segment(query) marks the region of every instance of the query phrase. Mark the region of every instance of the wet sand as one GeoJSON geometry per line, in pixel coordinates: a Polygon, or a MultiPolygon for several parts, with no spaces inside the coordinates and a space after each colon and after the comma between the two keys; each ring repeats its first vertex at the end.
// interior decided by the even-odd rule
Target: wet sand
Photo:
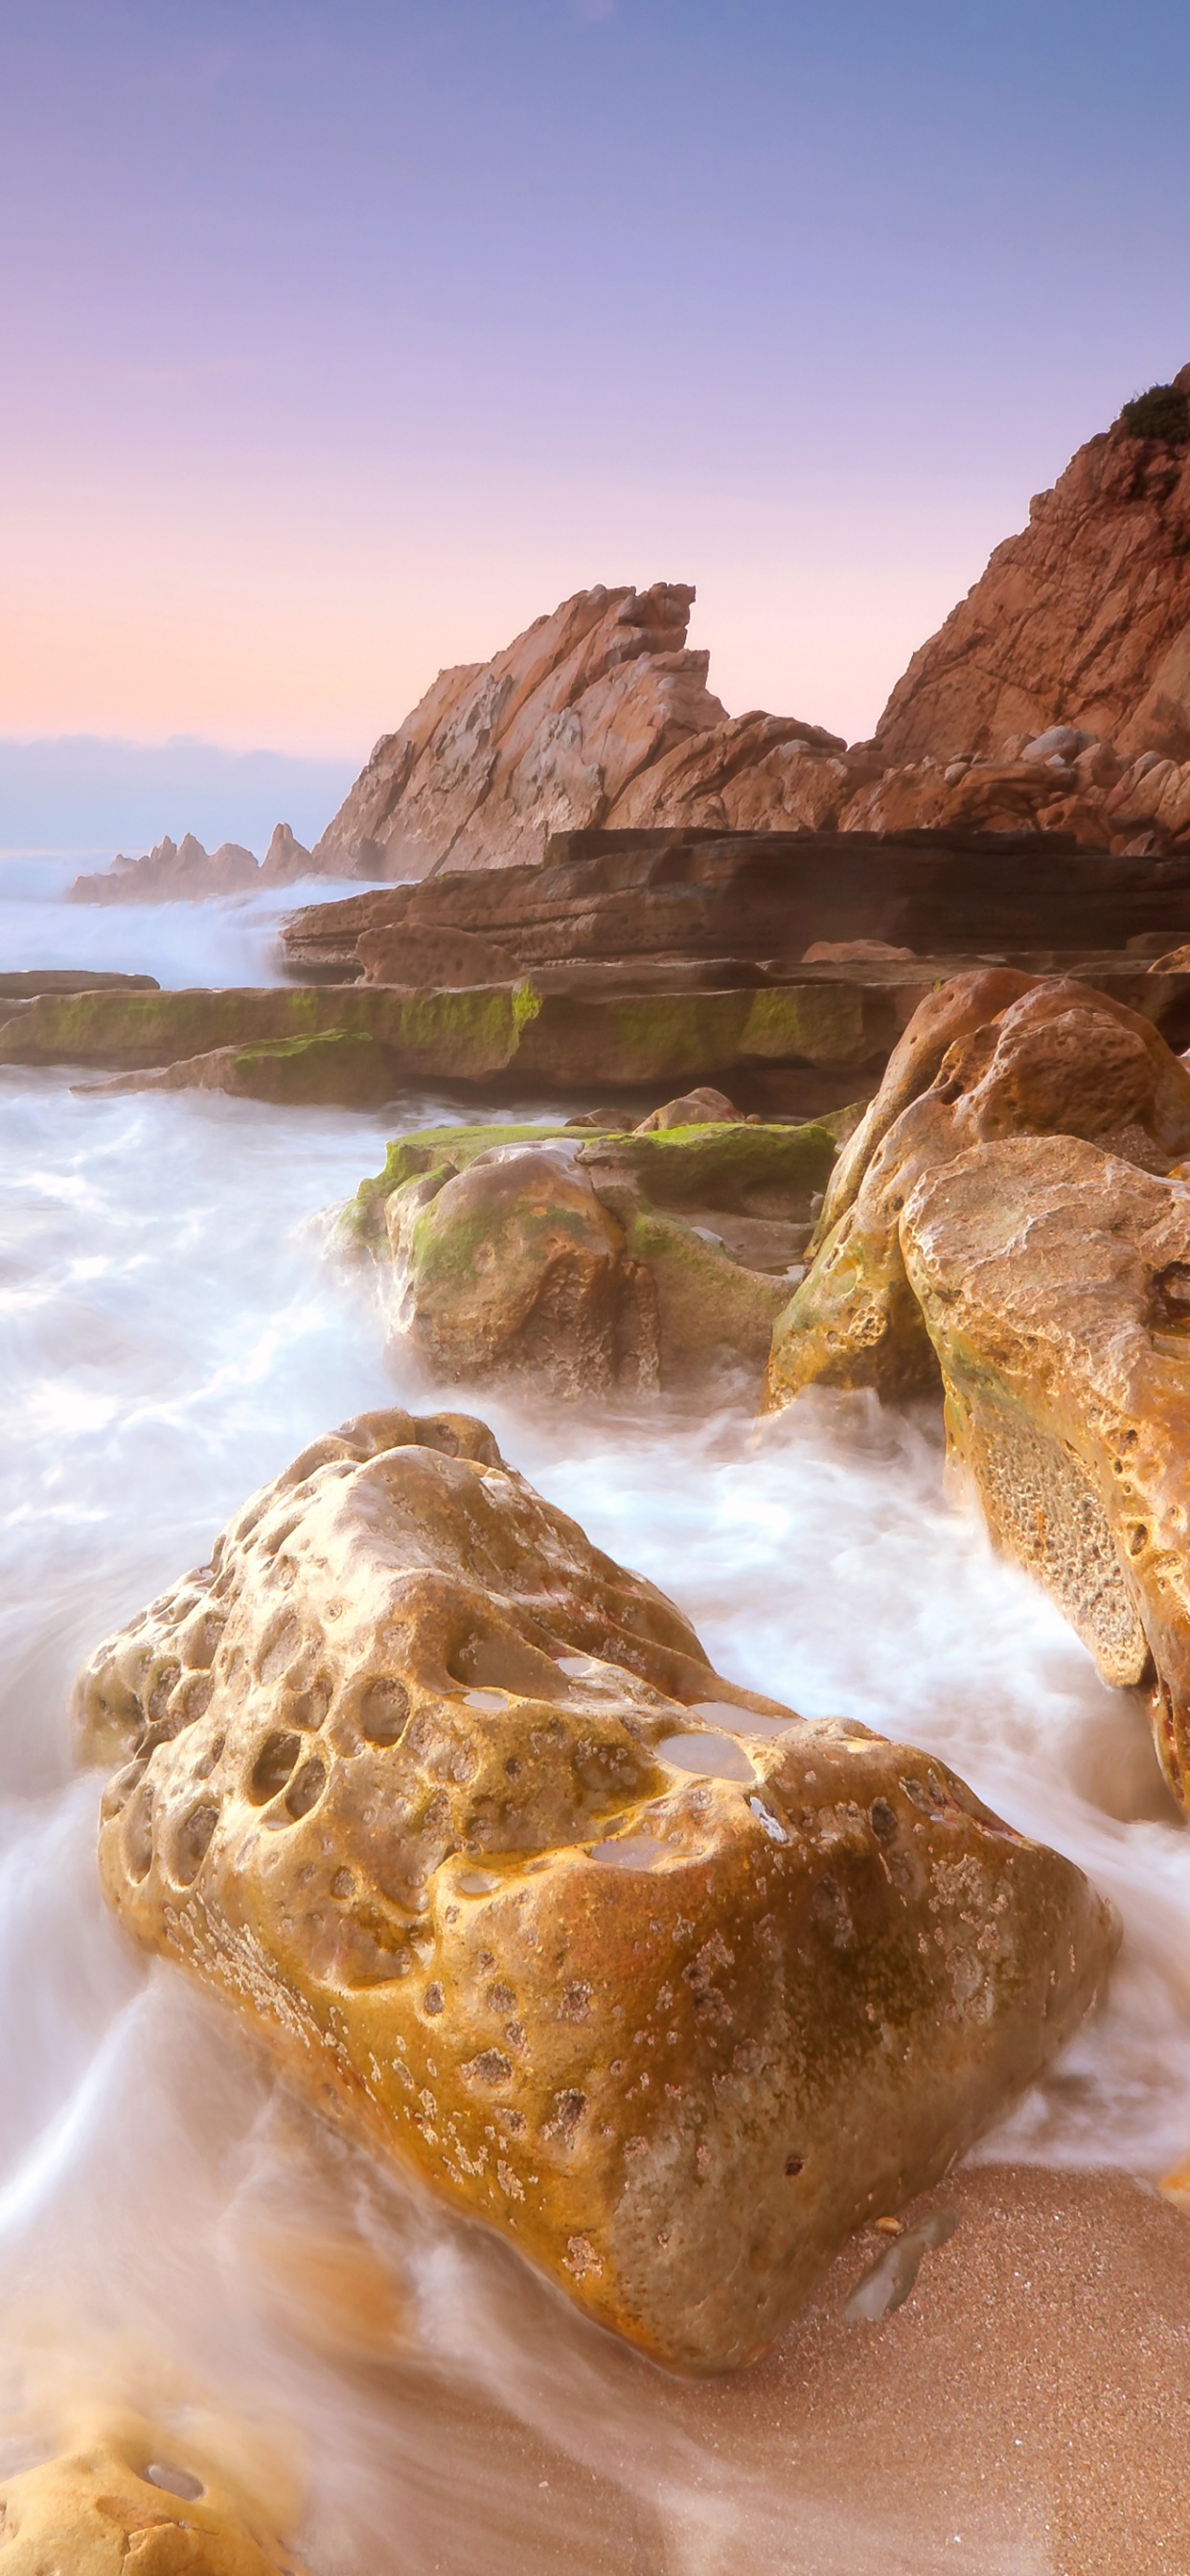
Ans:
{"type": "MultiPolygon", "coordinates": [[[[742,2479],[783,2459],[796,2576],[924,2576],[927,2569],[963,2567],[1001,2576],[1179,2576],[1190,2567],[1190,2218],[1120,2173],[1075,2174],[1026,2165],[969,2169],[918,2206],[953,2206],[961,2221],[950,2243],[926,2257],[910,2301],[878,2324],[846,2323],[841,2310],[854,2281],[885,2240],[867,2230],[839,2260],[814,2303],[770,2361],[746,2380],[674,2396],[701,2438],[733,2453],[742,2479]],[[845,2541],[830,2528],[844,2498],[858,2519],[845,2541]]],[[[745,2576],[746,2560],[722,2559],[723,2576],[745,2576]]]]}
{"type": "MultiPolygon", "coordinates": [[[[842,2311],[856,2280],[891,2239],[870,2228],[854,2240],[767,2363],[736,2379],[696,2384],[669,2378],[571,2318],[501,2247],[490,2250],[512,2302],[543,2303],[531,2319],[547,2378],[552,2339],[557,2403],[550,2421],[458,2388],[415,2353],[361,2371],[379,2451],[397,2436],[404,2454],[399,2520],[375,2511],[376,2576],[704,2576],[922,2576],[960,2568],[981,2576],[1190,2576],[1190,2218],[1122,2173],[991,2165],[962,2172],[905,2216],[945,2206],[959,2215],[953,2238],[926,2258],[907,2304],[878,2323],[848,2322],[842,2311]],[[576,2346],[591,2373],[573,2372],[576,2346]]],[[[306,2533],[311,2576],[337,2576],[340,2563],[332,2526],[306,2533]]],[[[351,2294],[339,2316],[362,2364],[373,2309],[351,2294]]]]}

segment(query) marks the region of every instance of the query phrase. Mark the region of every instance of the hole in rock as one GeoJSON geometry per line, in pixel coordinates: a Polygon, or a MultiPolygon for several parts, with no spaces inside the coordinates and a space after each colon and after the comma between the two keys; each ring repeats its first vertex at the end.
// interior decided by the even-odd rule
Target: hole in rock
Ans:
{"type": "Polygon", "coordinates": [[[205,2491],[203,2483],[192,2474],[174,2463],[153,2461],[146,2466],[142,2474],[144,2479],[159,2489],[189,2501],[198,2499],[205,2491]]]}
{"type": "Polygon", "coordinates": [[[153,1683],[146,1702],[147,1717],[154,1723],[159,1723],[165,1716],[167,1702],[181,1676],[181,1666],[175,1662],[166,1665],[160,1669],[153,1683]]]}
{"type": "Polygon", "coordinates": [[[252,1772],[249,1787],[249,1796],[256,1805],[264,1804],[273,1798],[290,1778],[302,1749],[300,1736],[291,1732],[273,1732],[266,1739],[252,1772]]]}
{"type": "Polygon", "coordinates": [[[804,2158],[796,2154],[791,2154],[786,2158],[784,2170],[787,2177],[794,2178],[801,2174],[804,2168],[804,2158]]]}
{"type": "Polygon", "coordinates": [[[897,1819],[895,1811],[889,1802],[882,1798],[876,1798],[869,1811],[869,1820],[873,1831],[880,1841],[889,1842],[894,1838],[897,1830],[897,1819]]]}
{"type": "Polygon", "coordinates": [[[454,1884],[457,1891],[465,1895],[476,1896],[489,1894],[495,1891],[499,1885],[498,1877],[481,1871],[462,1871],[456,1878],[454,1884]]]}
{"type": "Polygon", "coordinates": [[[523,1696],[556,1698],[561,1697],[558,1666],[551,1657],[512,1635],[474,1633],[459,1643],[447,1663],[451,1678],[463,1684],[523,1696]]]}
{"type": "Polygon", "coordinates": [[[361,1728],[368,1741],[380,1746],[395,1744],[403,1733],[409,1717],[409,1697],[405,1686],[394,1677],[382,1676],[367,1685],[361,1698],[359,1710],[361,1728]]]}
{"type": "Polygon", "coordinates": [[[591,1847],[590,1858],[630,1870],[645,1870],[653,1867],[667,1855],[669,1845],[648,1835],[629,1835],[607,1840],[591,1847]]]}
{"type": "Polygon", "coordinates": [[[750,1783],[755,1777],[753,1766],[742,1745],[728,1737],[714,1732],[703,1733],[674,1733],[661,1740],[656,1748],[658,1757],[672,1767],[694,1775],[750,1783]]]}
{"type": "Polygon", "coordinates": [[[293,1662],[303,1640],[298,1621],[291,1612],[286,1612],[275,1624],[266,1638],[257,1665],[258,1677],[263,1684],[278,1680],[293,1662]]]}
{"type": "Polygon", "coordinates": [[[188,1885],[194,1881],[211,1842],[218,1819],[218,1808],[212,1804],[205,1804],[191,1811],[179,1828],[175,1839],[174,1874],[181,1884],[188,1885]]]}
{"type": "Polygon", "coordinates": [[[719,1728],[728,1728],[734,1733],[770,1740],[787,1732],[798,1722],[793,1716],[778,1718],[752,1711],[724,1701],[709,1700],[690,1704],[690,1713],[719,1728]]]}
{"type": "Polygon", "coordinates": [[[324,1788],[327,1776],[326,1765],[317,1757],[312,1757],[301,1766],[292,1781],[285,1798],[285,1805],[290,1816],[296,1821],[308,1814],[318,1802],[324,1788]]]}
{"type": "Polygon", "coordinates": [[[602,1669],[599,1659],[585,1655],[565,1655],[555,1658],[556,1669],[568,1678],[582,1678],[598,1672],[602,1669]]]}
{"type": "Polygon", "coordinates": [[[284,1714],[294,1726],[313,1731],[322,1726],[333,1696],[333,1683],[328,1675],[321,1673],[316,1675],[307,1688],[294,1690],[286,1694],[279,1712],[284,1714]]]}
{"type": "Polygon", "coordinates": [[[199,1671],[179,1695],[177,1711],[181,1726],[186,1727],[196,1722],[204,1716],[210,1703],[215,1688],[214,1677],[209,1671],[199,1671]]]}

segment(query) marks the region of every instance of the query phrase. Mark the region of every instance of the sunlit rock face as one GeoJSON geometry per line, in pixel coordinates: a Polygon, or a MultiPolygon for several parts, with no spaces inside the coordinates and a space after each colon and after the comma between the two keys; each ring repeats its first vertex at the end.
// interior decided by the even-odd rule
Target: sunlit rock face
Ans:
{"type": "Polygon", "coordinates": [[[839,753],[842,743],[819,727],[768,717],[744,719],[746,746],[707,685],[709,654],[686,647],[693,587],[661,581],[644,590],[598,586],[569,597],[486,663],[445,670],[395,733],[384,736],[312,855],[324,871],[416,879],[439,867],[467,870],[540,860],[549,832],[640,820],[629,792],[697,738],[701,751],[696,780],[684,777],[660,801],[683,819],[713,777],[776,743],[839,753]]]}
{"type": "Polygon", "coordinates": [[[890,763],[994,751],[1008,734],[1041,735],[1044,728],[1108,738],[1129,755],[1157,750],[1183,762],[1190,758],[1190,379],[1190,367],[1181,369],[1159,410],[1129,404],[1112,428],[1080,448],[1053,488],[1032,500],[1028,528],[998,546],[980,580],[912,659],[880,719],[875,746],[890,763]]]}
{"type": "Polygon", "coordinates": [[[0,2558],[7,2576],[146,2576],[303,2576],[296,2561],[245,2499],[209,2477],[205,2462],[177,2456],[172,2440],[155,2437],[149,2426],[132,2421],[108,2424],[71,2450],[0,2482],[0,2558]]]}
{"type": "Polygon", "coordinates": [[[1111,1684],[1148,1685],[1157,1749],[1176,1797],[1186,1805],[1190,1750],[1190,1193],[1071,1137],[1012,1138],[976,1147],[918,1183],[905,1206],[900,1229],[907,1275],[943,1369],[950,1448],[973,1478],[995,1538],[1052,1592],[1111,1684]]]}
{"type": "Polygon", "coordinates": [[[836,1165],[819,1228],[817,1254],[803,1283],[774,1327],[768,1401],[781,1405],[811,1383],[874,1387],[886,1398],[901,1398],[937,1382],[937,1366],[928,1325],[906,1274],[899,1228],[914,1186],[980,1141],[1048,1133],[1082,1138],[1139,1167],[1164,1174],[1190,1150],[1190,1074],[1149,1021],[1083,983],[1000,971],[959,976],[920,1006],[890,1060],[879,1094],[836,1165]]]}
{"type": "Polygon", "coordinates": [[[1113,1947],[1112,1919],[1075,1867],[996,1822],[941,1763],[837,1720],[810,1724],[716,1676],[683,1615],[651,1585],[614,1564],[504,1463],[484,1426],[464,1417],[367,1416],[315,1445],[244,1509],[202,1567],[97,1651],[79,1686],[79,1730],[88,1757],[124,1762],[104,1798],[99,1857],[105,1892],[130,1931],[220,1993],[327,2110],[415,2169],[461,2211],[489,2220],[593,2317],[674,2368],[709,2372],[748,2362],[768,2345],[856,2223],[927,2186],[1061,2045],[1088,2003],[1113,1947]]]}

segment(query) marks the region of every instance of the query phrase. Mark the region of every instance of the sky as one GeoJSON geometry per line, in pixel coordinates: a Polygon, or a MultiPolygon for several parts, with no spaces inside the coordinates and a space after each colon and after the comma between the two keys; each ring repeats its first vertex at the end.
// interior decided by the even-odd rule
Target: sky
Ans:
{"type": "Polygon", "coordinates": [[[0,0],[0,736],[45,746],[64,734],[156,745],[178,736],[354,766],[447,663],[485,658],[566,593],[595,582],[694,581],[691,641],[711,648],[711,682],[733,714],[758,704],[864,737],[903,666],[1079,444],[1131,395],[1190,359],[1190,13],[1170,0],[697,0],[0,0]]]}

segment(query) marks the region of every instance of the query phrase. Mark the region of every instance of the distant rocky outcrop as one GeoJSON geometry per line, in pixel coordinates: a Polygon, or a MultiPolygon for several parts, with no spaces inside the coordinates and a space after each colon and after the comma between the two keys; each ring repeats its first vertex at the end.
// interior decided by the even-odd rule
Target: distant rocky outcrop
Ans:
{"type": "Polygon", "coordinates": [[[820,757],[844,753],[842,739],[801,721],[754,714],[733,721],[707,687],[709,655],[685,645],[693,587],[660,582],[645,590],[597,587],[574,594],[488,662],[444,671],[397,732],[383,738],[314,853],[315,865],[327,872],[416,880],[444,866],[468,870],[539,860],[550,832],[686,818],[697,799],[715,798],[744,771],[765,770],[758,809],[778,811],[783,758],[805,749],[820,757]]]}
{"type": "Polygon", "coordinates": [[[1127,761],[1147,752],[1190,763],[1190,371],[1187,365],[1172,382],[1126,405],[1113,427],[1082,446],[1053,488],[1033,500],[1027,529],[998,546],[980,580],[911,661],[877,727],[876,748],[886,763],[993,753],[1011,734],[1025,740],[1056,725],[1077,728],[1084,742],[1108,740],[1127,761]]]}
{"type": "Polygon", "coordinates": [[[1079,846],[1138,856],[1190,846],[1190,366],[1172,382],[1126,405],[1114,426],[1082,447],[1053,489],[1033,501],[1028,529],[998,547],[980,581],[908,665],[871,742],[855,745],[806,720],[753,711],[732,718],[708,688],[709,655],[686,645],[694,588],[680,582],[578,591],[488,661],[444,670],[399,729],[383,738],[312,853],[279,824],[262,867],[235,843],[209,856],[191,835],[75,883],[74,900],[116,902],[213,895],[311,874],[401,881],[542,862],[550,836],[588,831],[1021,833],[1068,834],[1079,846]]]}
{"type": "Polygon", "coordinates": [[[210,853],[194,835],[187,832],[179,845],[166,835],[148,854],[136,859],[119,852],[107,871],[81,876],[68,889],[68,900],[83,903],[138,903],[205,899],[251,890],[260,885],[290,883],[312,872],[311,854],[295,837],[287,822],[276,825],[263,865],[247,847],[227,841],[210,853]]]}

